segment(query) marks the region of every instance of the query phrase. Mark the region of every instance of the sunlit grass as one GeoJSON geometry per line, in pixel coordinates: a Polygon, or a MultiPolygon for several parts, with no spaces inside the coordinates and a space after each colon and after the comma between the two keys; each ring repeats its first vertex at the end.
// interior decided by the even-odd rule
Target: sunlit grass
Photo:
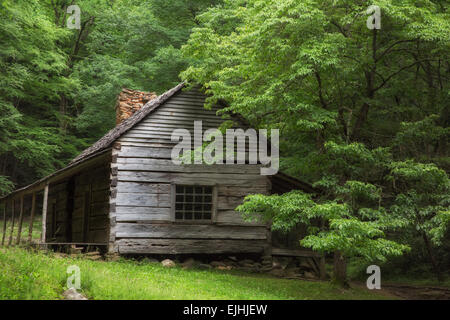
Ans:
{"type": "Polygon", "coordinates": [[[117,262],[92,261],[79,257],[62,258],[52,253],[32,252],[16,247],[0,248],[0,299],[60,299],[66,284],[68,266],[77,265],[81,271],[81,280],[82,292],[90,299],[232,299],[378,299],[385,299],[386,297],[368,290],[359,288],[348,290],[341,290],[326,282],[314,282],[274,278],[269,276],[216,270],[185,270],[181,268],[165,268],[157,263],[147,263],[123,259],[117,262]]]}

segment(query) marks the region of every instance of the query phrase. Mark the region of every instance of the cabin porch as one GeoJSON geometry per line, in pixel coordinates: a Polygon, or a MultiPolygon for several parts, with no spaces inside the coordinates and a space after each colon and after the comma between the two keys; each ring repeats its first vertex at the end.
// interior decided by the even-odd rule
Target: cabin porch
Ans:
{"type": "Polygon", "coordinates": [[[109,229],[109,199],[110,177],[110,165],[111,153],[103,152],[87,159],[81,163],[77,163],[70,165],[66,168],[31,185],[13,192],[0,200],[0,208],[3,214],[2,238],[1,245],[17,245],[23,243],[54,248],[60,246],[106,246],[109,229]],[[40,221],[42,222],[42,229],[39,236],[33,226],[40,221]],[[29,231],[24,235],[25,227],[29,231]]]}

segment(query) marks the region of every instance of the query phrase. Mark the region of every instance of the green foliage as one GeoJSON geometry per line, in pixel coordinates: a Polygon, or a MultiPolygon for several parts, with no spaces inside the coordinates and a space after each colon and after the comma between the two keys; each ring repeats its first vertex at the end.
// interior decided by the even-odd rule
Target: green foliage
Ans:
{"type": "Polygon", "coordinates": [[[424,229],[437,245],[445,244],[448,204],[444,194],[448,192],[446,171],[449,167],[448,146],[448,106],[450,102],[450,85],[448,75],[450,20],[448,4],[432,1],[420,2],[409,0],[375,2],[381,9],[381,30],[369,30],[366,25],[368,3],[350,1],[286,0],[229,1],[198,16],[199,23],[182,52],[193,62],[181,75],[188,82],[202,84],[211,95],[207,103],[212,104],[223,98],[229,103],[228,110],[242,114],[255,127],[280,128],[281,169],[319,188],[321,192],[313,198],[297,193],[267,196],[250,196],[240,208],[248,216],[253,210],[274,221],[274,227],[290,231],[297,223],[306,222],[317,227],[301,244],[323,251],[344,250],[347,255],[382,260],[389,255],[397,255],[406,250],[405,246],[394,242],[416,244],[414,237],[408,230],[413,226],[424,229]],[[409,236],[390,238],[394,230],[409,236]],[[318,222],[306,219],[316,211],[318,222]],[[335,215],[331,219],[325,212],[335,215]]]}
{"type": "Polygon", "coordinates": [[[450,226],[449,221],[450,195],[450,181],[445,171],[432,164],[422,164],[411,161],[406,161],[392,164],[391,171],[389,177],[398,193],[395,199],[395,202],[391,209],[392,213],[404,220],[404,225],[411,228],[419,233],[419,235],[425,234],[431,238],[435,245],[441,245],[447,231],[450,226]]]}
{"type": "Polygon", "coordinates": [[[0,196],[3,196],[13,191],[14,185],[8,178],[4,176],[0,176],[0,196]]]}
{"type": "MultiPolygon", "coordinates": [[[[0,142],[0,175],[19,186],[28,184],[64,166],[82,150],[97,140],[115,125],[115,105],[117,96],[123,87],[161,93],[179,83],[178,74],[188,65],[188,59],[182,56],[180,46],[187,41],[192,28],[196,25],[195,16],[218,1],[213,0],[195,1],[173,0],[169,1],[103,0],[81,0],[76,3],[81,8],[81,29],[67,29],[66,25],[68,16],[65,9],[74,2],[69,0],[45,1],[5,0],[0,7],[0,142]]],[[[0,193],[10,192],[10,183],[0,183],[0,193]]]]}
{"type": "Polygon", "coordinates": [[[268,196],[262,195],[251,195],[246,197],[246,201],[236,209],[243,212],[246,219],[251,221],[256,215],[260,215],[267,221],[271,221],[273,230],[289,231],[300,223],[308,225],[308,235],[301,241],[301,245],[320,252],[330,252],[340,251],[347,257],[360,257],[370,262],[377,261],[385,261],[386,257],[400,255],[409,249],[407,246],[398,244],[393,241],[386,240],[383,230],[390,225],[383,219],[363,220],[354,215],[348,205],[331,201],[320,203],[314,202],[309,195],[299,191],[293,191],[285,194],[268,196]]]}

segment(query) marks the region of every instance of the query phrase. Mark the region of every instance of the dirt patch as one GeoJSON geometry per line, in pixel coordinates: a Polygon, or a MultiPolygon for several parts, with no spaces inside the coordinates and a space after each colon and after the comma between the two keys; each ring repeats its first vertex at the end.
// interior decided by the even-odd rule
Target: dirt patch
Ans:
{"type": "Polygon", "coordinates": [[[382,284],[382,290],[392,294],[403,299],[410,300],[450,300],[450,288],[439,287],[421,286],[399,285],[388,284],[383,286],[382,284]]]}
{"type": "MultiPolygon", "coordinates": [[[[443,287],[427,286],[417,286],[401,284],[382,284],[380,290],[374,290],[385,296],[390,296],[394,298],[399,298],[405,300],[450,300],[450,288],[443,287]]],[[[366,288],[366,284],[359,282],[352,282],[351,285],[353,287],[366,288]]]]}

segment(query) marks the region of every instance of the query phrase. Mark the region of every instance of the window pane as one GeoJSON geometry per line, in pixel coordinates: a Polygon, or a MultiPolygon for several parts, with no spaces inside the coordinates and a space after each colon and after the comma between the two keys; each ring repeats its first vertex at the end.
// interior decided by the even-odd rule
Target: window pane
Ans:
{"type": "Polygon", "coordinates": [[[210,220],[212,216],[212,196],[213,186],[193,186],[177,185],[175,189],[176,190],[175,203],[175,220],[210,220]]]}
{"type": "Polygon", "coordinates": [[[195,187],[195,193],[198,194],[202,194],[203,192],[203,187],[195,187]]]}
{"type": "Polygon", "coordinates": [[[201,220],[202,218],[202,212],[195,212],[195,216],[194,216],[196,220],[201,220]]]}
{"type": "Polygon", "coordinates": [[[212,187],[204,187],[205,193],[206,194],[212,194],[212,187]]]}
{"type": "Polygon", "coordinates": [[[211,218],[211,213],[204,213],[203,215],[203,219],[208,220],[212,219],[211,218]]]}

